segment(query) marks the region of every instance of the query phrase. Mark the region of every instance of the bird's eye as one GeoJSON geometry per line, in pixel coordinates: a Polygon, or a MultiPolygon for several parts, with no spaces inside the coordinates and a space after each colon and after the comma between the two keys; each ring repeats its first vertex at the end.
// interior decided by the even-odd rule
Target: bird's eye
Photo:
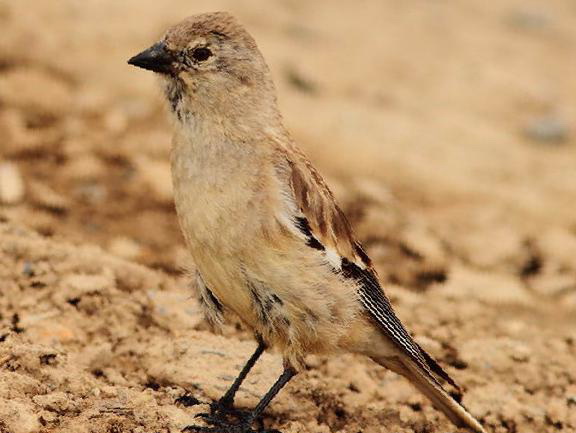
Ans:
{"type": "Polygon", "coordinates": [[[205,47],[200,47],[193,50],[192,55],[193,59],[199,62],[205,61],[206,60],[210,57],[212,56],[212,51],[209,49],[205,47]]]}

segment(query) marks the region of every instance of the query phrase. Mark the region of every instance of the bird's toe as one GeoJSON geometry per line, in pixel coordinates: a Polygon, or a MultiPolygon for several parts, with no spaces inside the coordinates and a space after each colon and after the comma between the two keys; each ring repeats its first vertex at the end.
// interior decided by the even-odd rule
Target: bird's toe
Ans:
{"type": "Polygon", "coordinates": [[[186,394],[179,397],[175,399],[175,404],[180,404],[186,407],[189,407],[197,405],[202,404],[202,402],[191,395],[186,394]]]}
{"type": "Polygon", "coordinates": [[[276,430],[269,432],[262,430],[254,430],[250,424],[244,423],[232,424],[222,423],[218,425],[206,426],[191,425],[186,427],[181,431],[186,432],[211,433],[281,433],[276,430]]]}

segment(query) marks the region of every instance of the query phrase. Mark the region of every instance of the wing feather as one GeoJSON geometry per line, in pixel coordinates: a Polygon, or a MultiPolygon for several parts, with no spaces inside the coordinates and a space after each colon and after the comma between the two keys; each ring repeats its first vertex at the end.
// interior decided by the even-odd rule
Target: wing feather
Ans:
{"type": "Polygon", "coordinates": [[[308,246],[320,250],[330,249],[336,251],[341,260],[341,268],[334,271],[340,272],[344,278],[354,279],[357,283],[359,300],[370,317],[392,341],[438,383],[438,377],[459,388],[446,372],[413,340],[396,315],[378,280],[377,275],[368,256],[355,238],[349,222],[337,204],[332,193],[320,175],[307,159],[296,147],[292,147],[289,154],[290,182],[294,199],[302,214],[296,217],[295,225],[306,237],[308,246]]]}

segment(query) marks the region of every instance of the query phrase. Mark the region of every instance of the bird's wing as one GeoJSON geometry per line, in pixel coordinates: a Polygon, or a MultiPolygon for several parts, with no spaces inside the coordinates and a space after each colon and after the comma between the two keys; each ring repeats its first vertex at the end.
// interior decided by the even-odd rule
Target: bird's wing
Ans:
{"type": "Polygon", "coordinates": [[[329,261],[343,277],[355,280],[357,284],[359,300],[368,314],[384,333],[407,355],[436,381],[438,377],[459,388],[446,372],[416,343],[404,327],[394,312],[389,300],[383,290],[370,260],[360,243],[356,240],[348,220],[337,204],[332,193],[321,176],[303,154],[293,146],[288,155],[289,177],[293,199],[300,212],[295,218],[294,224],[305,236],[310,247],[323,251],[332,258],[329,261]]]}

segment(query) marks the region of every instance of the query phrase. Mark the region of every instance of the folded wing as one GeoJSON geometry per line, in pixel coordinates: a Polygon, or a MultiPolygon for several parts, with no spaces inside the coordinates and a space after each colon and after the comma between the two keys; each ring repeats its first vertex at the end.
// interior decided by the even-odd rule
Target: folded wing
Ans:
{"type": "Polygon", "coordinates": [[[290,149],[290,157],[288,161],[290,182],[292,195],[300,214],[294,216],[294,224],[306,238],[308,246],[322,251],[331,256],[330,262],[336,271],[344,277],[355,280],[358,291],[358,297],[367,314],[390,339],[393,343],[407,355],[435,382],[439,384],[439,379],[446,381],[458,389],[457,385],[443,369],[416,343],[404,327],[394,312],[390,303],[379,282],[370,260],[355,237],[347,219],[336,203],[332,193],[320,175],[301,152],[294,147],[290,149]]]}

